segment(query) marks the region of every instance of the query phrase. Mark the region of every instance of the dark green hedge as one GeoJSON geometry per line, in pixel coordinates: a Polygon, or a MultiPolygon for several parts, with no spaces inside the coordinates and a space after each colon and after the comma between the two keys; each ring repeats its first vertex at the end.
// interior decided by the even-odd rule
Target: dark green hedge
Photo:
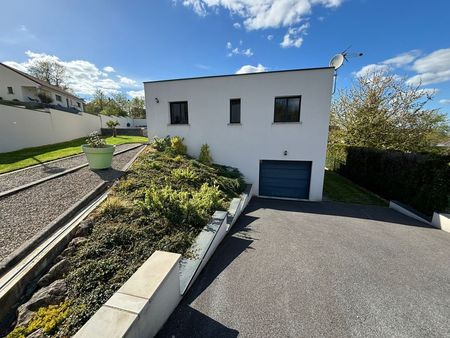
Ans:
{"type": "Polygon", "coordinates": [[[346,163],[340,168],[339,172],[353,181],[387,199],[396,200],[408,205],[421,212],[430,215],[435,211],[442,211],[446,209],[450,192],[450,156],[430,154],[405,153],[397,151],[385,151],[365,148],[349,147],[347,151],[346,163]]]}

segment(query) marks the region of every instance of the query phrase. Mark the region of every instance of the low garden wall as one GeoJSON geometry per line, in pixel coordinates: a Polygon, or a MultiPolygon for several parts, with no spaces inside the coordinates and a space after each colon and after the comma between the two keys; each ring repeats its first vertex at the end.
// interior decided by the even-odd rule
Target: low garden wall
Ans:
{"type": "Polygon", "coordinates": [[[128,122],[132,128],[137,123],[142,125],[142,119],[135,121],[132,119],[99,115],[99,116],[81,112],[76,114],[53,109],[28,109],[21,107],[0,104],[0,153],[14,151],[24,148],[33,147],[63,142],[79,138],[85,137],[90,133],[94,131],[99,131],[101,127],[106,127],[106,122],[112,119],[118,120],[121,128],[127,128],[128,122]]]}
{"type": "Polygon", "coordinates": [[[448,206],[448,197],[450,193],[450,156],[431,154],[404,153],[397,151],[384,151],[365,148],[348,147],[345,164],[341,166],[338,171],[349,179],[362,186],[389,200],[396,200],[413,208],[420,212],[430,216],[436,211],[444,211],[448,206]]]}

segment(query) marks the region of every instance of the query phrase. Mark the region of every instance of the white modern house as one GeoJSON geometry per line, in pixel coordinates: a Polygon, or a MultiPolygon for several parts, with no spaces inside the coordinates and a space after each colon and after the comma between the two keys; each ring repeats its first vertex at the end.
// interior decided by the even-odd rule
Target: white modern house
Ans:
{"type": "Polygon", "coordinates": [[[1,100],[9,101],[32,102],[40,102],[38,95],[41,93],[45,94],[52,99],[52,105],[56,108],[66,108],[75,111],[84,111],[84,103],[83,99],[77,97],[69,92],[62,89],[56,86],[51,85],[45,81],[39,79],[28,74],[11,67],[4,64],[0,63],[0,96],[1,100]]]}
{"type": "Polygon", "coordinates": [[[243,173],[247,181],[253,184],[253,194],[266,197],[304,199],[320,201],[322,197],[327,140],[334,67],[303,69],[234,75],[204,77],[145,82],[145,89],[148,131],[149,137],[182,136],[191,156],[198,156],[201,146],[206,143],[210,146],[211,154],[215,163],[236,167],[243,173]]]}

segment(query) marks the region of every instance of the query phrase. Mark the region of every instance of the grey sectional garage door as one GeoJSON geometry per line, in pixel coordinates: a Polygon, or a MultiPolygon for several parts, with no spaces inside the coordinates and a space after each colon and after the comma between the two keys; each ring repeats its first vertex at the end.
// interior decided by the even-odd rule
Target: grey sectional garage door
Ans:
{"type": "Polygon", "coordinates": [[[260,163],[259,190],[259,195],[262,196],[278,197],[304,199],[308,199],[310,186],[311,169],[312,161],[285,161],[263,160],[260,163]]]}

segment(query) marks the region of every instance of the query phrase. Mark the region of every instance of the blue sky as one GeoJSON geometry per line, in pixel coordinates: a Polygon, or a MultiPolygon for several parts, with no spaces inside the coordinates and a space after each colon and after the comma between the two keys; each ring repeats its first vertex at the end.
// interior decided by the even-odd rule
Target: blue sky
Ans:
{"type": "Polygon", "coordinates": [[[88,97],[97,86],[108,92],[121,91],[137,96],[142,89],[142,81],[160,79],[234,73],[238,71],[272,70],[326,66],[333,55],[351,45],[351,51],[364,53],[363,57],[351,59],[339,72],[339,87],[351,85],[357,72],[378,69],[388,69],[409,79],[413,84],[422,79],[423,87],[438,90],[432,106],[441,107],[446,112],[450,112],[450,19],[450,2],[439,0],[420,1],[396,0],[180,0],[125,1],[119,0],[44,0],[36,1],[14,0],[2,4],[3,15],[0,24],[0,60],[24,70],[34,60],[41,58],[53,58],[70,67],[71,84],[79,95],[88,97]]]}

